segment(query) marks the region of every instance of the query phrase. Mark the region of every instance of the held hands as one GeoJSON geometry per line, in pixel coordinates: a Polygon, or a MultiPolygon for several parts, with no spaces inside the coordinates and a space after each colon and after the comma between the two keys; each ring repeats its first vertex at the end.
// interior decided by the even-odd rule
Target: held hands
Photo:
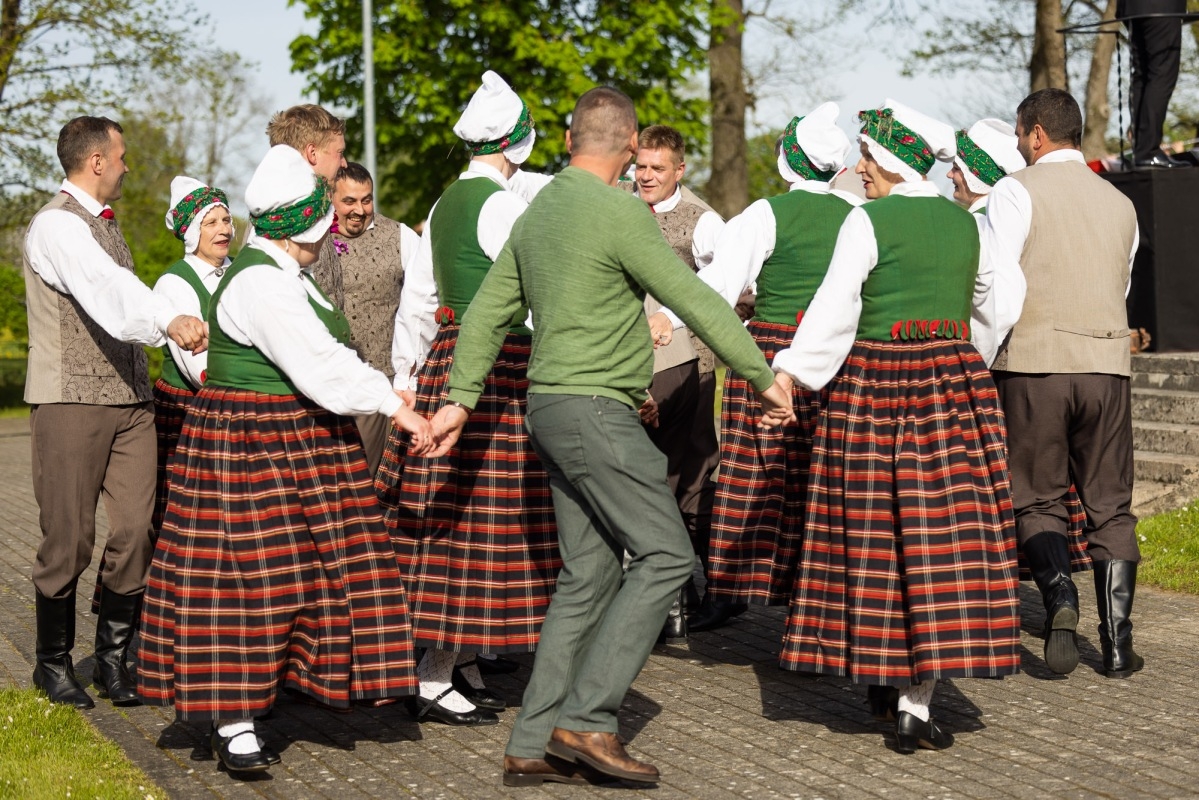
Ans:
{"type": "Polygon", "coordinates": [[[659,407],[656,401],[647,393],[647,398],[638,410],[642,424],[656,428],[659,427],[659,407]]]}
{"type": "Polygon", "coordinates": [[[673,327],[669,319],[664,313],[659,311],[648,318],[651,334],[655,349],[661,347],[669,345],[673,337],[673,327]]]}
{"type": "Polygon", "coordinates": [[[447,404],[442,407],[432,419],[432,429],[435,446],[429,454],[433,457],[438,457],[446,454],[456,443],[464,427],[470,412],[463,407],[447,404]]]}
{"type": "Polygon", "coordinates": [[[391,420],[396,427],[411,434],[409,446],[411,452],[415,455],[422,456],[427,454],[434,445],[434,439],[430,422],[418,414],[411,407],[404,405],[392,415],[391,420]]]}
{"type": "Polygon", "coordinates": [[[208,349],[208,327],[207,323],[195,317],[187,315],[179,315],[172,320],[168,326],[166,333],[181,349],[188,350],[197,355],[208,349]]]}
{"type": "Polygon", "coordinates": [[[408,389],[403,390],[396,390],[396,394],[398,395],[405,406],[409,408],[415,408],[416,398],[415,391],[408,389]]]}
{"type": "Polygon", "coordinates": [[[774,383],[765,391],[758,394],[764,412],[758,426],[766,428],[771,428],[797,421],[792,402],[792,391],[793,381],[790,376],[785,373],[776,373],[774,383]]]}

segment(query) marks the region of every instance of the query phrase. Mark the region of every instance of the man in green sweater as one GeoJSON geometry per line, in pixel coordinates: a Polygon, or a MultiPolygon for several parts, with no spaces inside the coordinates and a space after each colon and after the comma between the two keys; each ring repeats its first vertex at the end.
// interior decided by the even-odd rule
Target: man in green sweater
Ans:
{"type": "Polygon", "coordinates": [[[666,481],[666,459],[648,439],[637,414],[652,378],[652,343],[642,304],[647,291],[667,305],[727,364],[748,379],[763,401],[765,425],[778,425],[791,417],[791,402],[733,310],[675,255],[643,202],[614,187],[638,148],[636,115],[630,98],[615,89],[599,86],[579,98],[566,139],[571,164],[540,193],[517,223],[463,319],[446,404],[433,419],[442,453],[453,445],[478,397],[514,314],[527,304],[534,319],[527,426],[533,445],[549,472],[563,564],[542,631],[532,675],[506,751],[503,782],[508,785],[536,785],[546,781],[579,782],[588,774],[583,765],[611,777],[645,783],[658,782],[658,768],[630,757],[617,738],[617,714],[627,690],[647,659],[675,595],[692,571],[694,558],[686,531],[666,481]],[[627,550],[632,559],[622,581],[622,555],[627,550]]]}

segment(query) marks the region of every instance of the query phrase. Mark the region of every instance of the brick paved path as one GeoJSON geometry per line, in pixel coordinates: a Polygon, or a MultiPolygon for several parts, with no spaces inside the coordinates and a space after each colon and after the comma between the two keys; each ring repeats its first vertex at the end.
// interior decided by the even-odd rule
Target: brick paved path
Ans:
{"type": "MultiPolygon", "coordinates": [[[[692,636],[690,647],[657,649],[627,699],[621,715],[622,731],[634,754],[656,762],[663,774],[662,786],[643,795],[655,798],[1036,798],[1040,797],[1181,798],[1199,795],[1199,599],[1145,589],[1138,593],[1135,616],[1137,645],[1149,666],[1128,681],[1110,680],[1099,674],[1092,581],[1082,576],[1082,663],[1070,677],[1051,676],[1040,661],[1040,640],[1029,634],[1042,623],[1038,597],[1024,585],[1024,673],[1005,681],[963,680],[939,685],[933,713],[958,739],[950,751],[902,756],[890,750],[889,726],[874,723],[866,712],[864,691],[842,680],[784,673],[774,666],[783,617],[780,609],[752,610],[725,630],[692,636]]],[[[259,780],[240,782],[217,770],[205,750],[205,731],[175,721],[169,708],[116,709],[101,699],[87,716],[173,797],[385,798],[562,798],[641,795],[640,791],[547,785],[539,789],[505,789],[500,783],[500,762],[514,711],[504,712],[499,727],[465,729],[415,724],[399,706],[342,715],[284,701],[259,731],[282,752],[284,763],[259,780]]],[[[33,592],[29,576],[39,532],[29,476],[29,441],[26,420],[0,420],[0,685],[30,686],[34,643],[33,592]]],[[[93,623],[81,599],[76,663],[81,675],[91,675],[93,623]]],[[[492,680],[492,686],[517,702],[528,671],[492,680]]],[[[89,594],[94,574],[90,569],[81,581],[81,594],[89,594]]]]}

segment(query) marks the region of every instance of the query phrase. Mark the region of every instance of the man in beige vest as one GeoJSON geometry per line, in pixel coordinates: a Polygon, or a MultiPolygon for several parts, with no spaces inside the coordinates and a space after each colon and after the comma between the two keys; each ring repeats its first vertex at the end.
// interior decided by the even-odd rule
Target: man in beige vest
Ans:
{"type": "MultiPolygon", "coordinates": [[[[345,122],[315,103],[294,106],[273,115],[266,128],[270,146],[285,144],[299,151],[312,167],[315,173],[325,178],[331,188],[334,184],[339,170],[347,165],[345,157],[345,122]]],[[[342,273],[333,237],[329,235],[323,243],[319,260],[310,270],[312,277],[338,308],[344,310],[345,299],[342,273]]]]}
{"type": "MultiPolygon", "coordinates": [[[[1053,672],[1066,675],[1077,666],[1078,593],[1072,581],[1066,535],[1069,516],[1064,502],[1072,479],[1087,515],[1086,539],[1094,570],[1104,669],[1107,676],[1124,678],[1143,667],[1143,660],[1133,651],[1130,620],[1139,552],[1135,536],[1136,517],[1130,511],[1133,477],[1133,450],[1130,407],[1130,355],[1125,301],[1133,258],[1139,241],[1135,210],[1125,197],[1088,169],[1079,150],[1082,122],[1077,102],[1063,90],[1047,89],[1030,94],[1018,107],[1016,131],[1021,154],[1031,166],[997,182],[988,205],[986,235],[999,272],[1017,267],[1027,285],[1022,305],[1014,298],[1019,319],[992,365],[1008,425],[1012,490],[1019,544],[1043,597],[1046,610],[1045,661],[1053,672]]],[[[1019,274],[1015,281],[997,281],[997,287],[1019,285],[1019,274]]],[[[1000,306],[1013,302],[1013,297],[995,298],[1000,306]]]]}
{"type": "Polygon", "coordinates": [[[33,683],[55,702],[88,709],[95,705],[74,674],[71,656],[75,635],[75,600],[77,579],[90,562],[94,545],[96,505],[103,495],[109,521],[96,640],[95,685],[116,705],[139,705],[136,688],[126,666],[126,655],[138,616],[154,542],[151,521],[156,480],[157,450],[152,399],[143,345],[160,347],[168,337],[184,348],[199,353],[208,345],[203,321],[176,313],[168,301],[135,278],[131,256],[109,203],[120,198],[123,175],[128,171],[121,127],[110,119],[84,116],[70,121],[60,133],[56,152],[67,176],[59,193],[36,214],[25,237],[24,261],[29,337],[29,360],[24,400],[31,405],[32,475],[42,537],[32,574],[36,592],[37,645],[33,683]]]}

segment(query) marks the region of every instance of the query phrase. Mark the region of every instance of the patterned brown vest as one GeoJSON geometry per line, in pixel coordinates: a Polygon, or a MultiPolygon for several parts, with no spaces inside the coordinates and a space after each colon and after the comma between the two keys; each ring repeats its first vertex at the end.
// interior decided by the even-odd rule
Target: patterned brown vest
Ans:
{"type": "MultiPolygon", "coordinates": [[[[111,336],[92,320],[73,297],[52,288],[32,269],[27,254],[24,261],[29,338],[29,358],[24,401],[31,404],[56,403],[73,403],[114,406],[142,403],[152,400],[145,352],[141,345],[123,343],[111,336]]],[[[59,209],[75,214],[83,220],[102,249],[119,265],[133,271],[133,259],[116,221],[93,215],[70,195],[59,193],[37,213],[59,209]]]]}
{"type": "MultiPolygon", "coordinates": [[[[693,251],[693,240],[695,227],[707,209],[684,198],[671,211],[655,213],[655,217],[665,238],[677,255],[695,271],[696,267],[693,251]]],[[[704,373],[714,372],[715,367],[715,357],[711,350],[693,334],[690,334],[691,341],[699,360],[699,372],[704,373]]]]}
{"type": "Polygon", "coordinates": [[[341,310],[345,311],[345,293],[341,263],[335,247],[333,235],[328,235],[324,240],[318,259],[309,271],[313,279],[335,306],[341,310]]]}
{"type": "Polygon", "coordinates": [[[349,249],[339,257],[341,280],[344,291],[343,309],[351,328],[351,346],[367,363],[391,377],[394,372],[391,360],[391,351],[395,321],[404,275],[404,266],[401,262],[400,223],[376,214],[373,227],[355,238],[340,237],[349,249]]]}

